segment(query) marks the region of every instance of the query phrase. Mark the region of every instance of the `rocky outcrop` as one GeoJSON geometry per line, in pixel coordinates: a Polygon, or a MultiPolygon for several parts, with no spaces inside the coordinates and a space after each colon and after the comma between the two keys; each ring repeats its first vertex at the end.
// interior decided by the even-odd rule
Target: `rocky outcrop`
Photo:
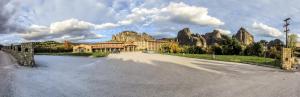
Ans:
{"type": "Polygon", "coordinates": [[[253,35],[250,34],[245,28],[241,27],[237,33],[238,34],[234,35],[234,39],[235,38],[239,41],[244,45],[249,45],[254,43],[254,39],[253,35]]]}
{"type": "Polygon", "coordinates": [[[153,37],[145,33],[140,34],[136,32],[132,31],[124,31],[116,35],[113,35],[112,37],[112,41],[121,42],[127,42],[142,41],[146,41],[155,40],[153,37]]]}
{"type": "Polygon", "coordinates": [[[210,33],[206,33],[206,34],[202,36],[206,39],[207,45],[217,45],[221,44],[223,39],[222,37],[223,35],[219,32],[221,31],[215,30],[214,31],[210,33]]]}
{"type": "Polygon", "coordinates": [[[193,34],[190,30],[189,28],[184,28],[184,29],[178,32],[177,38],[176,38],[180,46],[181,45],[186,45],[193,46],[206,47],[206,42],[205,37],[204,39],[201,35],[197,34],[193,34]]]}

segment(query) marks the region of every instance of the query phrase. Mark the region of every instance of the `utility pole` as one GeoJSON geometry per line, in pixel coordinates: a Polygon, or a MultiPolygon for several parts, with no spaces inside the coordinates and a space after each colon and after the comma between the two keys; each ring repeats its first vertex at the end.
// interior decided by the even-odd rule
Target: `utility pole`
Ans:
{"type": "Polygon", "coordinates": [[[284,31],[286,34],[286,48],[290,47],[288,45],[288,34],[290,30],[288,27],[290,25],[289,20],[291,20],[291,18],[287,18],[283,21],[285,22],[284,26],[285,30],[284,31]]]}

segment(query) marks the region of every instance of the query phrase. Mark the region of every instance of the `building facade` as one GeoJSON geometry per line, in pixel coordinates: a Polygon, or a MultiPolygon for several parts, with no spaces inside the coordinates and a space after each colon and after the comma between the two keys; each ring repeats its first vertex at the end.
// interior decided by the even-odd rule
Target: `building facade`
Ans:
{"type": "Polygon", "coordinates": [[[136,41],[138,42],[134,42],[134,46],[135,44],[137,46],[137,50],[142,51],[146,51],[144,50],[149,51],[159,51],[163,44],[167,43],[163,41],[136,41]]]}
{"type": "Polygon", "coordinates": [[[127,43],[123,42],[105,42],[93,44],[81,44],[73,47],[73,52],[76,53],[84,53],[101,52],[126,52],[143,51],[145,50],[150,51],[159,51],[162,45],[167,42],[159,41],[139,41],[135,42],[131,42],[127,43]]]}
{"type": "Polygon", "coordinates": [[[297,42],[296,44],[296,48],[299,48],[300,50],[300,42],[297,42]]]}
{"type": "Polygon", "coordinates": [[[73,47],[73,52],[78,53],[84,53],[101,52],[116,52],[131,51],[135,51],[137,46],[132,43],[113,42],[102,42],[104,43],[88,44],[81,44],[73,47]]]}

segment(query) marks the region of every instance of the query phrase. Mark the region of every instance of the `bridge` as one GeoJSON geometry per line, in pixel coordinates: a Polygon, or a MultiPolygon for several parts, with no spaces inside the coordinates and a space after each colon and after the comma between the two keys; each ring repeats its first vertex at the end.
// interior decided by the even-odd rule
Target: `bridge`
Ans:
{"type": "Polygon", "coordinates": [[[13,45],[0,47],[1,50],[12,55],[17,61],[19,65],[24,66],[34,67],[35,66],[34,55],[34,50],[33,43],[22,43],[19,45],[13,45]]]}

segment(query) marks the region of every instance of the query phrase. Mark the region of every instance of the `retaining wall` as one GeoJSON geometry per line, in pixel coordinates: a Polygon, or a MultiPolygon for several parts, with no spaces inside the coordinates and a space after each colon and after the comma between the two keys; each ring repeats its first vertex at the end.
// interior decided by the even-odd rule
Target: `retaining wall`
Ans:
{"type": "Polygon", "coordinates": [[[35,66],[34,55],[34,50],[33,43],[23,43],[19,45],[17,45],[5,46],[1,48],[1,50],[11,54],[14,58],[16,58],[17,61],[19,65],[24,66],[28,66],[32,67],[35,66]]]}

